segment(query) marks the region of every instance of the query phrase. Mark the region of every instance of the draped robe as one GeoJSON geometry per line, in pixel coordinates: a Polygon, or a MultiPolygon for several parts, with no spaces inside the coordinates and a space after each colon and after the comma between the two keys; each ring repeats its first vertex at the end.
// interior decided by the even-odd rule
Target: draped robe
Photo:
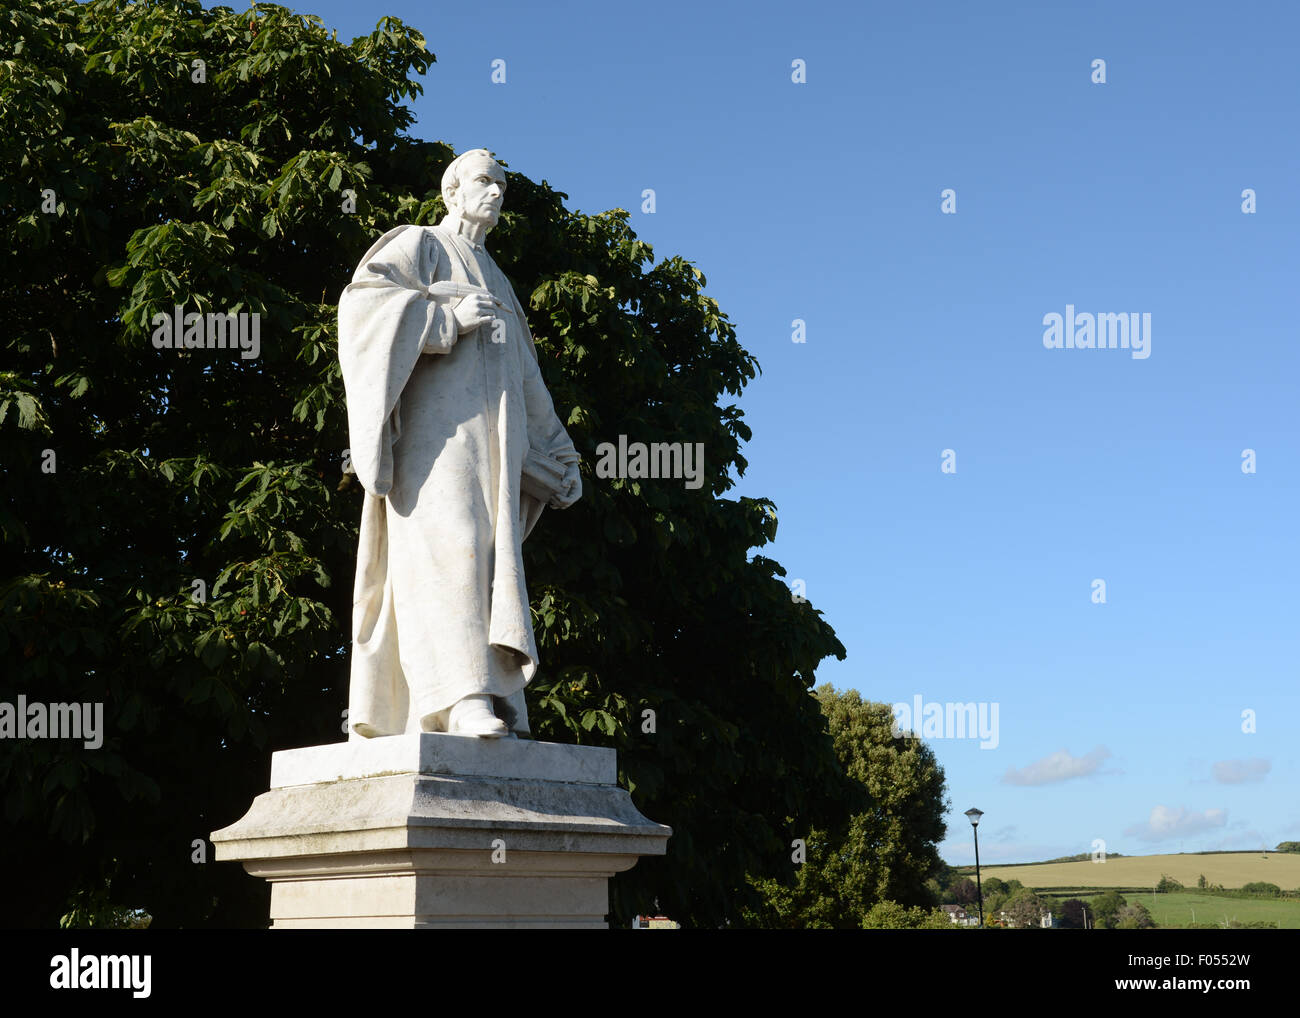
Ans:
{"type": "Polygon", "coordinates": [[[531,447],[567,465],[579,458],[543,383],[523,308],[503,273],[481,245],[470,244],[454,214],[433,227],[403,226],[385,233],[364,257],[339,301],[339,353],[346,393],[352,464],[365,490],[354,593],[349,722],[350,738],[445,730],[447,709],[467,695],[492,694],[498,713],[512,730],[528,731],[522,691],[538,667],[520,547],[542,513],[544,503],[520,490],[523,459],[531,447]],[[495,343],[492,322],[459,335],[450,300],[430,298],[426,286],[443,280],[484,288],[514,312],[500,312],[505,341],[495,343]]]}

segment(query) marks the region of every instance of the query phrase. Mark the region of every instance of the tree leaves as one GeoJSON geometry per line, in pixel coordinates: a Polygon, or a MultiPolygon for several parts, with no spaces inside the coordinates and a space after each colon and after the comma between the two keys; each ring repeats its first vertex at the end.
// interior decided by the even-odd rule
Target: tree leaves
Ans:
{"type": "MultiPolygon", "coordinates": [[[[337,741],[346,692],[360,488],[339,470],[348,437],[333,304],[372,240],[399,222],[433,223],[444,211],[439,185],[452,150],[407,136],[419,77],[434,60],[421,34],[390,17],[349,45],[313,19],[270,4],[242,14],[220,7],[35,0],[0,10],[1,214],[5,215],[5,371],[0,374],[0,459],[8,473],[0,514],[7,573],[0,585],[0,701],[37,689],[49,700],[104,703],[106,742],[94,753],[51,742],[32,754],[0,745],[0,775],[26,881],[10,904],[14,924],[52,924],[63,912],[58,897],[91,887],[115,858],[114,900],[148,905],[157,926],[263,922],[261,890],[236,867],[192,867],[183,846],[240,815],[265,784],[267,755],[275,749],[337,741]],[[154,319],[187,312],[259,314],[261,353],[153,347],[154,319]],[[54,804],[38,794],[58,766],[56,784],[54,804]],[[58,454],[53,474],[38,467],[47,446],[58,454]]],[[[724,393],[738,393],[759,369],[689,261],[655,258],[621,209],[590,215],[566,209],[563,192],[511,172],[507,208],[490,246],[526,304],[546,385],[583,458],[584,499],[566,513],[546,512],[524,550],[542,668],[528,692],[537,737],[617,748],[622,778],[647,816],[675,827],[667,859],[646,860],[614,882],[614,907],[620,918],[654,901],[689,924],[726,923],[749,895],[744,875],[782,872],[787,818],[829,826],[838,816],[841,776],[810,688],[817,662],[844,649],[812,606],[792,603],[779,565],[754,552],[776,535],[775,507],[762,499],[724,497],[746,466],[740,449],[751,433],[724,393]],[[598,447],[618,439],[703,445],[703,481],[595,477],[598,447]]]]}
{"type": "Polygon", "coordinates": [[[817,688],[817,696],[826,717],[838,760],[852,782],[843,802],[846,818],[832,830],[813,830],[805,836],[807,862],[788,870],[784,880],[750,877],[762,900],[746,910],[746,922],[753,926],[787,928],[882,928],[891,924],[881,917],[902,910],[906,926],[924,925],[928,916],[907,915],[900,905],[933,905],[924,882],[942,866],[936,847],[945,835],[945,779],[932,750],[920,741],[893,737],[894,716],[889,705],[864,701],[855,690],[839,692],[827,685],[817,688]],[[883,913],[872,909],[877,902],[885,906],[883,913]]]}

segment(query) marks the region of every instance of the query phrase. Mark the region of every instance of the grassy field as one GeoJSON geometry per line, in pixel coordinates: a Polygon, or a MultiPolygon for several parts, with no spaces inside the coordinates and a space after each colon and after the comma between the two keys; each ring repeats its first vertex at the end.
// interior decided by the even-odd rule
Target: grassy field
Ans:
{"type": "Polygon", "coordinates": [[[1141,902],[1151,913],[1158,926],[1167,928],[1185,926],[1192,921],[1222,923],[1233,920],[1244,922],[1262,920],[1276,923],[1279,929],[1300,929],[1300,900],[1240,899],[1182,892],[1156,895],[1147,894],[1127,896],[1129,903],[1141,902]]]}
{"type": "MultiPolygon", "coordinates": [[[[1226,898],[1194,892],[1201,874],[1209,883],[1232,889],[1257,880],[1272,883],[1286,890],[1300,889],[1300,853],[1216,853],[1124,857],[1109,857],[1105,863],[1079,862],[980,867],[983,878],[1015,879],[1058,903],[1068,897],[1087,899],[1107,888],[1119,888],[1130,903],[1141,902],[1150,912],[1161,928],[1185,927],[1189,922],[1271,921],[1281,929],[1300,929],[1300,900],[1226,898]],[[1182,882],[1191,892],[1153,894],[1151,890],[1163,874],[1182,882]]],[[[972,874],[974,867],[961,867],[972,874]]]]}
{"type": "MultiPolygon", "coordinates": [[[[1140,903],[1146,907],[1160,928],[1183,927],[1192,922],[1223,924],[1227,921],[1247,922],[1261,920],[1275,923],[1279,929],[1300,929],[1300,900],[1231,898],[1193,892],[1154,894],[1149,890],[1120,888],[1129,903],[1140,903]]],[[[1079,898],[1086,901],[1097,893],[1096,888],[1081,888],[1073,890],[1054,890],[1040,895],[1054,911],[1067,898],[1079,898]]]]}
{"type": "Polygon", "coordinates": [[[1266,881],[1287,890],[1300,889],[1300,853],[1215,853],[1120,857],[1109,857],[1103,864],[1088,861],[1007,866],[981,866],[983,878],[998,877],[1004,880],[1016,879],[1028,888],[1064,888],[1153,887],[1164,873],[1190,888],[1196,888],[1199,875],[1204,874],[1208,882],[1228,888],[1238,888],[1249,882],[1266,881]]]}

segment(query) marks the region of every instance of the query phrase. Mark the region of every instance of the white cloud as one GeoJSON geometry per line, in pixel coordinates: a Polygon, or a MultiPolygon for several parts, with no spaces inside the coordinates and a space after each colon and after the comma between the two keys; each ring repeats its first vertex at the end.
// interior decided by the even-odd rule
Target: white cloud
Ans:
{"type": "Polygon", "coordinates": [[[1271,768],[1270,761],[1262,758],[1251,758],[1249,759],[1216,761],[1213,765],[1213,774],[1216,781],[1227,784],[1234,784],[1261,781],[1271,768]]]}
{"type": "Polygon", "coordinates": [[[1085,776],[1095,773],[1105,759],[1112,755],[1105,747],[1099,747],[1081,757],[1075,757],[1064,749],[1032,763],[1021,769],[1009,768],[1002,778],[1003,783],[1028,786],[1048,784],[1085,776]]]}
{"type": "Polygon", "coordinates": [[[1189,810],[1185,807],[1172,808],[1160,805],[1153,808],[1147,821],[1129,827],[1123,832],[1145,841],[1160,841],[1197,835],[1212,830],[1225,827],[1227,822],[1227,811],[1223,809],[1208,809],[1201,812],[1189,810]]]}

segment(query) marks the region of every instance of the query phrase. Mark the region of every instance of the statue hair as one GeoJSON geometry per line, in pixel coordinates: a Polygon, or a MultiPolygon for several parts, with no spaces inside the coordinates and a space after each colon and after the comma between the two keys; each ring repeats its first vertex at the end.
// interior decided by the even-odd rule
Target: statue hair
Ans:
{"type": "Polygon", "coordinates": [[[441,192],[448,212],[453,212],[456,207],[451,196],[460,188],[460,172],[466,162],[472,157],[484,157],[496,163],[495,157],[488,150],[480,148],[466,151],[452,160],[445,170],[441,182],[441,192]]]}

